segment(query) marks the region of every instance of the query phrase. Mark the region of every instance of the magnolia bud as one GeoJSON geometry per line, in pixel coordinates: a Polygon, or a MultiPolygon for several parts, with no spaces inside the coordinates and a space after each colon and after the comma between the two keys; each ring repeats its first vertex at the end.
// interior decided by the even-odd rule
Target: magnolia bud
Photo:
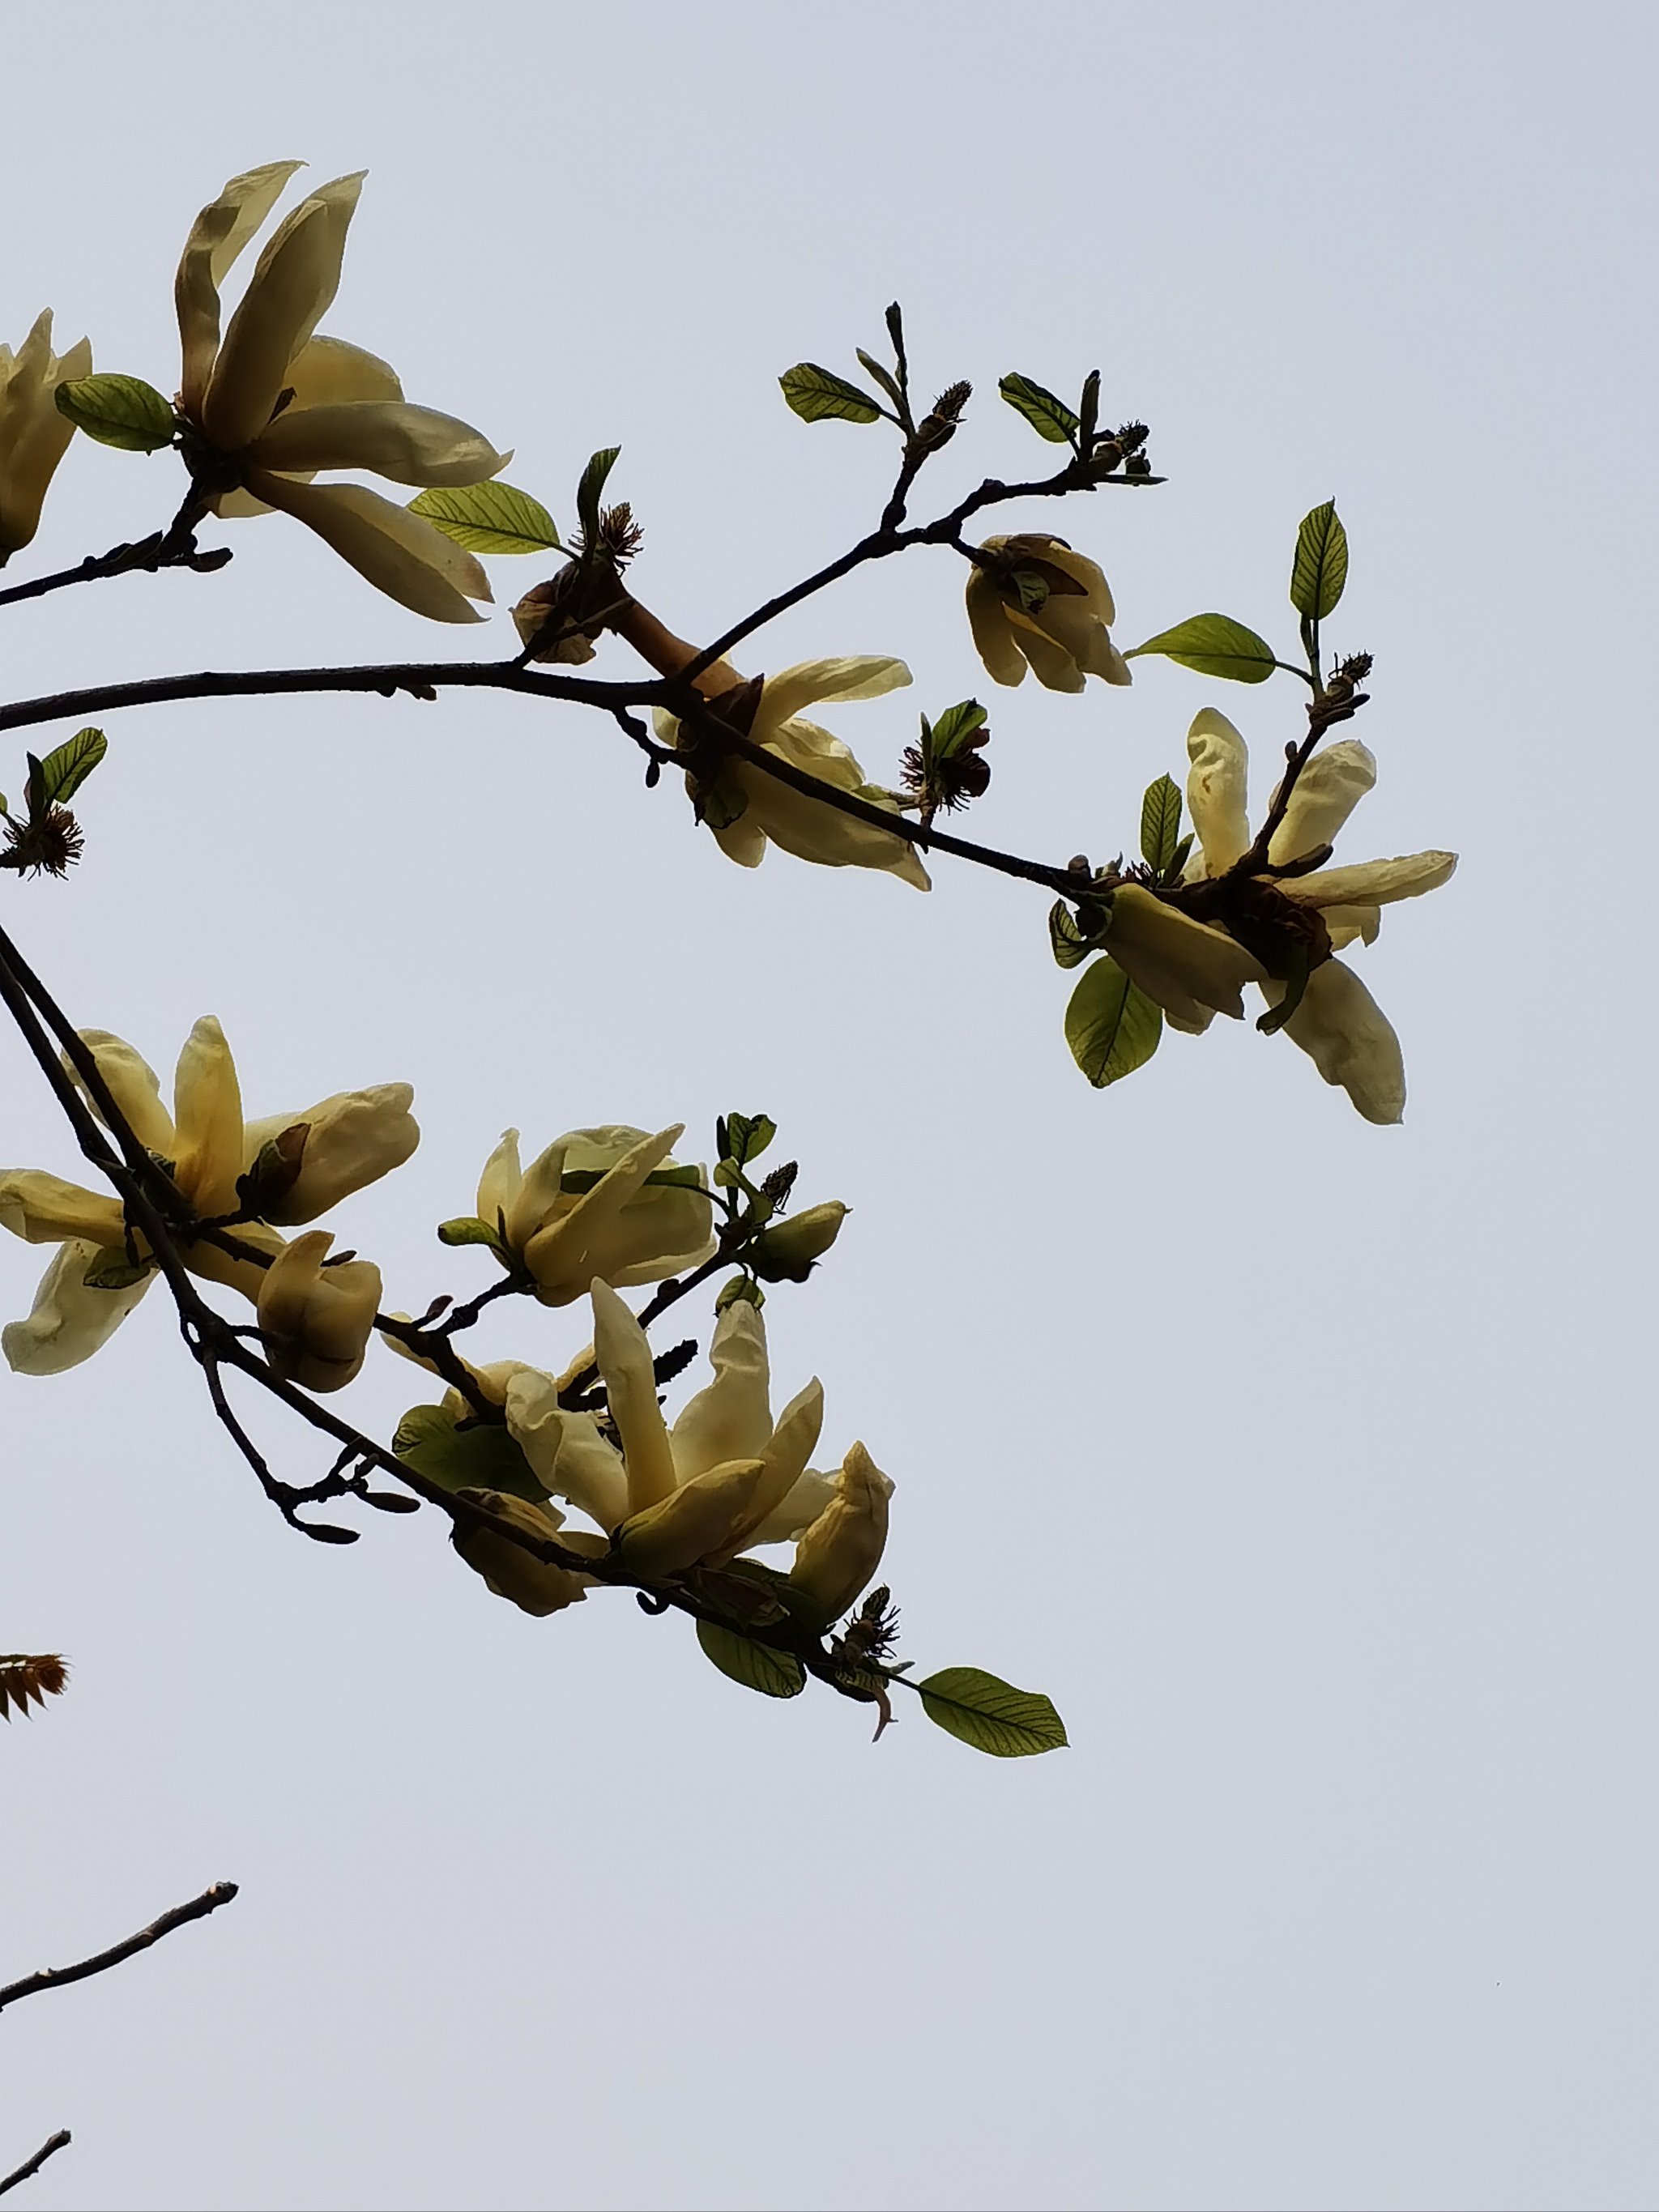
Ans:
{"type": "Polygon", "coordinates": [[[834,1245],[848,1208],[840,1201],[823,1202],[769,1228],[756,1239],[749,1255],[753,1272],[763,1280],[805,1281],[814,1263],[834,1245]]]}
{"type": "Polygon", "coordinates": [[[894,1486],[871,1459],[863,1444],[856,1442],[849,1449],[836,1480],[835,1496],[801,1535],[788,1582],[830,1621],[846,1613],[872,1579],[881,1560],[888,1531],[889,1502],[894,1486]]]}
{"type": "Polygon", "coordinates": [[[257,1304],[259,1327],[270,1366],[276,1374],[315,1392],[329,1392],[346,1386],[360,1370],[381,1294],[380,1270],[371,1262],[348,1260],[332,1267],[323,1264],[333,1238],[328,1231],[313,1231],[299,1237],[280,1252],[259,1279],[257,1304]]]}

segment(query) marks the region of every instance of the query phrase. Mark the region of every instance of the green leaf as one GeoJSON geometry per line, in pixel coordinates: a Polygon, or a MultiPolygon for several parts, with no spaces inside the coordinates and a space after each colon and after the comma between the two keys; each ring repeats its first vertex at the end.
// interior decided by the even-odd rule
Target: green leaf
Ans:
{"type": "Polygon", "coordinates": [[[970,1667],[943,1669],[916,1684],[926,1712],[934,1723],[957,1739],[994,1757],[1034,1756],[1067,1745],[1066,1729],[1049,1698],[1040,1693],[1022,1692],[983,1670],[970,1667]]]}
{"type": "Polygon", "coordinates": [[[577,489],[576,505],[586,547],[591,551],[599,542],[600,499],[607,479],[620,454],[621,447],[596,451],[586,466],[577,489]]]}
{"type": "Polygon", "coordinates": [[[410,503],[410,511],[426,519],[459,545],[474,554],[518,555],[562,548],[557,528],[546,508],[527,493],[497,480],[468,486],[434,488],[423,491],[410,503]]]}
{"type": "Polygon", "coordinates": [[[1179,839],[1182,805],[1181,788],[1165,774],[1149,785],[1144,795],[1140,823],[1140,846],[1143,858],[1162,878],[1171,866],[1179,839]]]}
{"type": "Polygon", "coordinates": [[[1070,908],[1062,902],[1056,902],[1048,916],[1052,954],[1060,968],[1068,969],[1080,965],[1094,947],[1080,929],[1070,908]]]}
{"type": "Polygon", "coordinates": [[[1341,597],[1347,576],[1348,550],[1346,534],[1332,500],[1310,511],[1299,526],[1289,593],[1293,607],[1304,617],[1321,621],[1333,611],[1341,597]]]}
{"type": "Polygon", "coordinates": [[[806,1678],[802,1662],[793,1655],[774,1650],[717,1624],[700,1620],[696,1624],[697,1639],[706,1656],[720,1672],[747,1688],[772,1698],[786,1698],[796,1696],[805,1689],[806,1678]]]}
{"type": "Polygon", "coordinates": [[[408,1410],[397,1427],[392,1448],[398,1457],[430,1480],[452,1492],[470,1488],[492,1489],[538,1504],[549,1494],[531,1468],[523,1451],[503,1424],[470,1423],[471,1417],[441,1405],[421,1405],[408,1410]]]}
{"type": "Polygon", "coordinates": [[[895,301],[889,305],[884,314],[885,325],[893,348],[900,380],[908,385],[908,363],[900,302],[895,301]]]}
{"type": "Polygon", "coordinates": [[[778,380],[788,406],[802,419],[810,422],[835,418],[865,424],[880,419],[882,409],[859,387],[812,362],[800,362],[785,372],[778,380]]]}
{"type": "Polygon", "coordinates": [[[1126,659],[1158,653],[1202,674],[1246,683],[1263,682],[1272,674],[1275,663],[1272,649],[1259,635],[1232,618],[1214,612],[1198,615],[1129,650],[1126,659]]]}
{"type": "Polygon", "coordinates": [[[42,763],[42,781],[46,803],[66,803],[105,757],[108,742],[100,728],[87,726],[47,756],[42,763]]]}
{"type": "Polygon", "coordinates": [[[976,701],[969,700],[946,708],[930,726],[927,743],[929,757],[935,761],[947,760],[960,753],[988,720],[988,711],[976,701]]]}
{"type": "Polygon", "coordinates": [[[439,1224],[437,1233],[440,1242],[449,1247],[483,1245],[500,1251],[501,1242],[498,1230],[495,1225],[478,1217],[459,1217],[439,1224]]]}
{"type": "Polygon", "coordinates": [[[129,1288],[142,1279],[150,1270],[151,1262],[134,1262],[121,1244],[99,1249],[89,1262],[82,1279],[86,1287],[112,1291],[129,1288]]]}
{"type": "Polygon", "coordinates": [[[716,1296],[714,1310],[718,1316],[737,1302],[748,1302],[759,1310],[765,1304],[765,1292],[758,1282],[743,1273],[728,1279],[716,1296]]]}
{"type": "Polygon", "coordinates": [[[751,1117],[732,1113],[726,1118],[723,1156],[742,1166],[757,1158],[768,1149],[776,1134],[776,1125],[771,1118],[763,1114],[751,1117]]]}
{"type": "Polygon", "coordinates": [[[143,379],[120,374],[97,374],[58,384],[54,392],[55,404],[63,415],[96,441],[121,450],[149,453],[171,445],[177,426],[173,408],[162,394],[143,379]]]}
{"type": "MultiPolygon", "coordinates": [[[[702,1190],[703,1187],[701,1173],[695,1165],[685,1165],[653,1170],[645,1177],[645,1187],[685,1188],[702,1190]]],[[[584,1194],[596,1188],[603,1180],[608,1170],[564,1170],[560,1178],[561,1192],[566,1194],[584,1194]]]]}
{"type": "Polygon", "coordinates": [[[1029,568],[1015,569],[1007,580],[1007,586],[1012,588],[1024,611],[1034,614],[1041,610],[1050,595],[1051,587],[1047,579],[1037,571],[1029,568]]]}
{"type": "Polygon", "coordinates": [[[1052,392],[1019,374],[1012,373],[1000,379],[999,389],[1003,399],[1025,418],[1043,439],[1052,443],[1072,444],[1079,426],[1079,416],[1052,392]]]}
{"type": "Polygon", "coordinates": [[[1074,989],[1065,1018],[1066,1039],[1080,1069],[1096,1087],[1104,1087],[1135,1071],[1152,1056],[1161,1038],[1162,1010],[1106,955],[1085,970],[1074,989]]]}
{"type": "Polygon", "coordinates": [[[874,357],[861,348],[857,348],[857,356],[861,364],[880,386],[902,414],[905,406],[904,396],[894,375],[874,357]]]}

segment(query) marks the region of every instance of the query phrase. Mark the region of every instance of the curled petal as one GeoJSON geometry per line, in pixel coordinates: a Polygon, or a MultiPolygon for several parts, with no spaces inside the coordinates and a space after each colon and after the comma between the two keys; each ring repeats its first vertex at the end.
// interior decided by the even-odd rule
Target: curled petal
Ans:
{"type": "Polygon", "coordinates": [[[619,1526],[629,1511],[627,1475],[622,1456],[600,1433],[592,1414],[566,1410],[558,1404],[558,1379],[527,1367],[516,1374],[507,1386],[505,1402],[507,1425],[537,1476],[550,1492],[578,1507],[607,1532],[619,1526]]]}
{"type": "Polygon", "coordinates": [[[264,1218],[285,1226],[309,1222],[403,1164],[417,1147],[420,1129],[409,1111],[414,1094],[410,1085],[397,1083],[335,1095],[299,1113],[268,1117],[244,1126],[243,1170],[251,1168],[264,1145],[296,1123],[307,1128],[299,1176],[284,1197],[270,1206],[264,1218]]]}
{"type": "Polygon", "coordinates": [[[853,702],[877,696],[911,684],[911,672],[903,660],[880,654],[824,659],[795,665],[766,678],[751,732],[758,742],[768,742],[769,732],[814,703],[833,701],[853,702]]]}
{"type": "Polygon", "coordinates": [[[286,472],[333,469],[362,469],[403,483],[426,486],[473,485],[495,475],[507,461],[478,431],[454,416],[402,402],[361,401],[289,408],[258,435],[251,453],[259,466],[286,472]]]}
{"type": "Polygon", "coordinates": [[[520,1161],[518,1129],[505,1130],[502,1137],[485,1164],[477,1188],[476,1204],[477,1215],[495,1227],[509,1215],[524,1180],[520,1161]]]}
{"type": "Polygon", "coordinates": [[[490,600],[489,579],[476,559],[426,520],[365,488],[346,484],[310,485],[257,468],[250,471],[247,489],[258,499],[303,522],[378,589],[414,611],[440,621],[469,623],[484,619],[468,599],[490,600]]]}
{"type": "Polygon", "coordinates": [[[212,371],[202,410],[202,428],[210,442],[222,451],[237,453],[250,445],[267,423],[287,380],[288,366],[307,343],[337,291],[348,227],[361,191],[362,172],[326,184],[289,215],[264,249],[242,301],[231,319],[212,371]]]}
{"type": "Polygon", "coordinates": [[[1358,940],[1368,945],[1375,942],[1380,930],[1381,909],[1376,906],[1345,905],[1322,908],[1322,915],[1334,951],[1340,951],[1358,940]]]}
{"type": "Polygon", "coordinates": [[[1190,764],[1187,784],[1188,807],[1204,860],[1203,874],[1218,877],[1241,858],[1251,842],[1247,816],[1248,750],[1243,737],[1225,715],[1208,707],[1197,713],[1189,728],[1187,743],[1190,764]]]}
{"type": "Polygon", "coordinates": [[[1432,850],[1409,856],[1319,871],[1305,877],[1288,880],[1282,887],[1296,900],[1321,908],[1355,905],[1373,907],[1419,896],[1443,885],[1455,871],[1457,854],[1432,850]]]}
{"type": "Polygon", "coordinates": [[[94,1193],[42,1170],[15,1170],[0,1176],[0,1225],[30,1243],[55,1243],[70,1239],[89,1240],[96,1248],[120,1244],[125,1230],[121,1204],[112,1194],[94,1193]]]}
{"type": "Polygon", "coordinates": [[[218,290],[234,263],[270,211],[289,179],[305,165],[298,161],[266,164],[229,179],[216,198],[198,213],[185,243],[175,278],[175,301],[182,348],[181,401],[191,419],[198,418],[219,344],[221,306],[218,290]]]}
{"type": "MultiPolygon", "coordinates": [[[[1345,1088],[1360,1115],[1375,1124],[1388,1125],[1402,1121],[1406,1091],[1403,1057],[1396,1034],[1358,975],[1340,961],[1333,958],[1318,966],[1309,977],[1300,1006],[1286,1024],[1285,1033],[1311,1057],[1326,1082],[1345,1088]]],[[[1261,988],[1273,1004],[1283,995],[1283,985],[1271,981],[1261,988]]]]}
{"type": "MultiPolygon", "coordinates": [[[[118,1109],[143,1146],[168,1159],[173,1156],[175,1141],[173,1122],[161,1103],[158,1075],[128,1042],[110,1032],[89,1029],[78,1031],[81,1040],[92,1052],[100,1074],[118,1109]]],[[[93,1110],[104,1119],[88,1094],[93,1110]]],[[[75,1076],[78,1087],[85,1088],[75,1076]]]]}
{"type": "Polygon", "coordinates": [[[658,1401],[652,1355],[646,1335],[631,1312],[609,1285],[597,1279],[592,1285],[595,1357],[605,1382],[610,1413],[621,1437],[627,1473],[630,1508],[636,1514],[667,1498],[675,1487],[675,1473],[667,1431],[658,1401]]]}
{"type": "Polygon", "coordinates": [[[1284,820],[1270,842],[1269,860],[1282,865],[1334,842],[1359,799],[1375,786],[1376,762],[1369,749],[1358,739],[1346,739],[1315,753],[1297,780],[1284,820]]]}
{"type": "Polygon", "coordinates": [[[234,1060],[218,1020],[206,1016],[195,1024],[179,1057],[175,1074],[174,1120],[176,1146],[175,1180],[200,1214],[210,1216],[232,1212],[243,1161],[243,1123],[240,1089],[234,1060]]]}
{"type": "Polygon", "coordinates": [[[889,1503],[894,1486],[872,1461],[862,1443],[854,1443],[846,1455],[831,1502],[801,1536],[789,1580],[830,1621],[847,1612],[872,1578],[881,1560],[888,1531],[889,1503]]]}
{"type": "Polygon", "coordinates": [[[7,1325],[0,1337],[0,1348],[13,1371],[33,1376],[64,1372],[93,1356],[145,1293],[153,1277],[147,1274],[125,1289],[109,1291],[87,1287],[83,1278],[100,1247],[91,1241],[65,1242],[43,1275],[28,1318],[7,1325]]]}
{"type": "MultiPolygon", "coordinates": [[[[652,1136],[642,1136],[605,1169],[598,1184],[574,1201],[550,1194],[541,1217],[548,1224],[530,1237],[522,1248],[525,1262],[538,1281],[540,1302],[554,1305],[569,1303],[599,1275],[609,1284],[625,1277],[631,1283],[658,1279],[676,1271],[686,1255],[672,1249],[687,1233],[707,1232],[710,1202],[693,1193],[646,1188],[647,1176],[666,1160],[684,1125],[675,1125],[652,1136]]],[[[582,1139],[631,1133],[578,1132],[549,1150],[561,1152],[568,1170],[582,1157],[582,1139]]],[[[532,1167],[508,1231],[513,1242],[518,1239],[517,1212],[531,1211],[525,1200],[536,1171],[532,1167]]],[[[608,1146],[588,1155],[594,1167],[602,1164],[608,1146]]]]}
{"type": "Polygon", "coordinates": [[[787,1406],[761,1455],[763,1474],[750,1498],[745,1519],[733,1547],[738,1548],[754,1540],[755,1532],[781,1507],[806,1469],[806,1464],[818,1440],[823,1417],[823,1392],[816,1377],[787,1406]]]}
{"type": "MultiPolygon", "coordinates": [[[[483,1579],[488,1588],[534,1617],[544,1617],[582,1600],[593,1578],[551,1563],[543,1561],[507,1536],[477,1523],[458,1520],[453,1524],[451,1541],[458,1554],[483,1579]]],[[[579,1535],[565,1535],[561,1516],[555,1509],[489,1491],[469,1491],[462,1494],[490,1513],[535,1536],[554,1539],[572,1550],[586,1548],[579,1535]]]]}
{"type": "Polygon", "coordinates": [[[1224,932],[1194,921],[1137,885],[1124,885],[1115,892],[1106,950],[1131,978],[1182,1025],[1203,1026],[1205,1008],[1242,1018],[1243,983],[1264,981],[1266,972],[1250,952],[1224,932]]]}

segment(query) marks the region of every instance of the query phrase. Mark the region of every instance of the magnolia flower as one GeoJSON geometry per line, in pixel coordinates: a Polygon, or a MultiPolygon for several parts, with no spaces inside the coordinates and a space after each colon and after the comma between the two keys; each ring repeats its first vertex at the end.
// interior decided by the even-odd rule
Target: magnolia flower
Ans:
{"type": "MultiPolygon", "coordinates": [[[[702,1187],[648,1181],[653,1174],[683,1172],[671,1157],[672,1147],[684,1131],[683,1123],[652,1135],[623,1124],[575,1131],[557,1139],[526,1170],[520,1169],[518,1130],[507,1130],[483,1168],[477,1192],[477,1216],[499,1235],[513,1262],[535,1279],[538,1300],[550,1306],[566,1305],[585,1294],[596,1276],[612,1285],[631,1286],[659,1281],[702,1264],[714,1253],[712,1203],[702,1187]]],[[[695,1169],[696,1184],[707,1186],[702,1169],[695,1169]]]]}
{"type": "Polygon", "coordinates": [[[36,534],[45,494],[73,435],[73,424],[57,408],[54,393],[58,384],[88,376],[93,366],[90,342],[83,337],[61,358],[52,350],[52,313],[47,309],[39,316],[17,352],[0,344],[0,567],[14,551],[27,546],[36,534]]]}
{"type": "MultiPolygon", "coordinates": [[[[209,1016],[196,1024],[177,1063],[173,1113],[162,1104],[156,1075],[131,1046],[106,1031],[81,1032],[119,1112],[142,1145],[167,1165],[174,1182],[198,1215],[209,1218],[238,1210],[237,1182],[259,1162],[272,1131],[294,1129],[296,1116],[245,1125],[234,1064],[219,1023],[209,1016]]],[[[31,1243],[56,1243],[63,1248],[43,1277],[29,1317],[5,1328],[0,1343],[13,1370],[34,1375],[62,1372],[91,1357],[143,1296],[154,1273],[107,1291],[85,1282],[89,1268],[125,1260],[127,1227],[120,1201],[40,1170],[0,1174],[0,1224],[31,1243]]],[[[408,1157],[419,1134],[407,1111],[412,1092],[396,1084],[327,1100],[309,1110],[318,1152],[307,1134],[296,1178],[278,1210],[287,1222],[302,1221],[388,1172],[408,1157]]],[[[181,1256],[194,1273],[234,1287],[257,1306],[268,1269],[258,1259],[235,1257],[205,1242],[180,1242],[181,1256]]],[[[239,1243],[274,1261],[285,1251],[283,1236],[262,1220],[239,1224],[232,1232],[239,1243]]],[[[140,1264],[149,1256],[142,1239],[134,1238],[140,1264]]]]}
{"type": "Polygon", "coordinates": [[[874,1463],[861,1443],[854,1443],[845,1457],[827,1504],[800,1535],[788,1581],[830,1621],[848,1611],[876,1574],[885,1546],[892,1482],[874,1463]]]}
{"type": "Polygon", "coordinates": [[[696,1564],[723,1565],[748,1546],[785,1540],[816,1520],[835,1494],[831,1483],[806,1468],[822,1424],[823,1393],[815,1379],[773,1421],[764,1325],[758,1310],[745,1301],[733,1302],[717,1320],[709,1350],[714,1380],[690,1401],[670,1429],[659,1406],[651,1349],[641,1327],[612,1289],[598,1280],[592,1285],[595,1359],[606,1388],[610,1427],[620,1440],[619,1449],[592,1415],[561,1407],[556,1379],[529,1369],[516,1373],[506,1388],[507,1423],[540,1482],[618,1539],[624,1561],[642,1576],[668,1576],[696,1564]]]}
{"type": "MultiPolygon", "coordinates": [[[[1373,1123],[1388,1124],[1401,1120],[1406,1093],[1403,1060],[1397,1036],[1358,975],[1340,960],[1325,957],[1312,967],[1299,1004],[1285,1025],[1287,1033],[1312,1059],[1327,1082],[1344,1087],[1359,1112],[1373,1123]]],[[[1340,867],[1323,866],[1296,877],[1260,879],[1323,927],[1334,949],[1376,939],[1382,905],[1423,894],[1443,884],[1455,870],[1456,854],[1432,849],[1409,856],[1340,867]]],[[[1221,877],[1252,848],[1246,809],[1248,752],[1243,735],[1219,711],[1206,708],[1196,716],[1189,730],[1188,800],[1198,845],[1188,874],[1198,880],[1221,877]]],[[[1376,762],[1365,745],[1351,738],[1316,752],[1300,773],[1267,851],[1269,865],[1286,866],[1328,847],[1376,777],[1376,762]]],[[[1285,983],[1269,978],[1260,986],[1271,1004],[1284,998],[1285,983]]]]}
{"type": "MultiPolygon", "coordinates": [[[[924,890],[931,884],[915,845],[804,794],[745,761],[730,757],[720,763],[716,789],[704,802],[707,817],[723,853],[744,866],[759,866],[769,841],[803,859],[829,866],[857,866],[889,872],[924,890]]],[[[867,786],[859,761],[842,741],[801,716],[801,709],[823,701],[848,702],[873,697],[911,683],[909,670],[902,661],[885,656],[854,656],[801,663],[763,679],[747,733],[756,744],[829,786],[896,813],[892,795],[867,786]]],[[[691,743],[677,719],[658,709],[654,718],[660,740],[676,747],[691,743]]],[[[742,681],[731,671],[734,690],[742,681]]]]}
{"type": "Polygon", "coordinates": [[[313,1231],[301,1235],[283,1249],[260,1279],[257,1298],[258,1318],[269,1364],[276,1374],[315,1392],[329,1392],[346,1386],[360,1370],[381,1296],[380,1270],[371,1262],[349,1259],[331,1267],[324,1264],[333,1240],[331,1232],[313,1231]]]}
{"type": "Polygon", "coordinates": [[[974,565],[966,586],[966,604],[975,645],[988,672],[997,683],[1012,687],[1023,682],[1028,665],[1045,688],[1069,693],[1082,692],[1089,673],[1120,687],[1132,683],[1132,672],[1110,639],[1108,625],[1115,619],[1114,599],[1098,565],[1046,532],[985,540],[983,552],[1005,556],[1006,565],[993,571],[974,565]],[[1027,605],[1012,578],[1015,571],[1038,578],[1048,590],[1037,605],[1027,605]]]}
{"type": "Polygon", "coordinates": [[[475,428],[453,416],[404,403],[398,377],[384,361],[353,345],[314,335],[337,291],[348,227],[361,189],[362,172],[328,182],[291,211],[270,237],[222,340],[219,287],[301,163],[278,161],[233,178],[195,220],[180,261],[174,289],[183,354],[179,407],[200,441],[226,484],[216,510],[227,517],[279,508],[308,526],[377,588],[419,613],[452,623],[483,619],[469,600],[490,600],[489,580],[476,559],[419,515],[358,485],[312,485],[317,470],[361,469],[414,486],[471,485],[493,477],[507,462],[475,428]]]}

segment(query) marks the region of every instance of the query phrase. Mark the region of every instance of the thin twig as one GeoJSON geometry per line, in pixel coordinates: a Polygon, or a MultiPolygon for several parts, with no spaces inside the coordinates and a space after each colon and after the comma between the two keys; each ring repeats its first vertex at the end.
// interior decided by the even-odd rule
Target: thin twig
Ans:
{"type": "Polygon", "coordinates": [[[239,1886],[234,1882],[216,1882],[189,1903],[170,1909],[145,1928],[101,1953],[64,1968],[45,1968],[0,1989],[0,2011],[20,1998],[82,1980],[116,1966],[183,1925],[210,1915],[237,1897],[239,1886]]]}
{"type": "Polygon", "coordinates": [[[32,2157],[0,2181],[0,2197],[37,2173],[48,2159],[71,2142],[72,2138],[69,2130],[59,2130],[50,2137],[32,2157]]]}

